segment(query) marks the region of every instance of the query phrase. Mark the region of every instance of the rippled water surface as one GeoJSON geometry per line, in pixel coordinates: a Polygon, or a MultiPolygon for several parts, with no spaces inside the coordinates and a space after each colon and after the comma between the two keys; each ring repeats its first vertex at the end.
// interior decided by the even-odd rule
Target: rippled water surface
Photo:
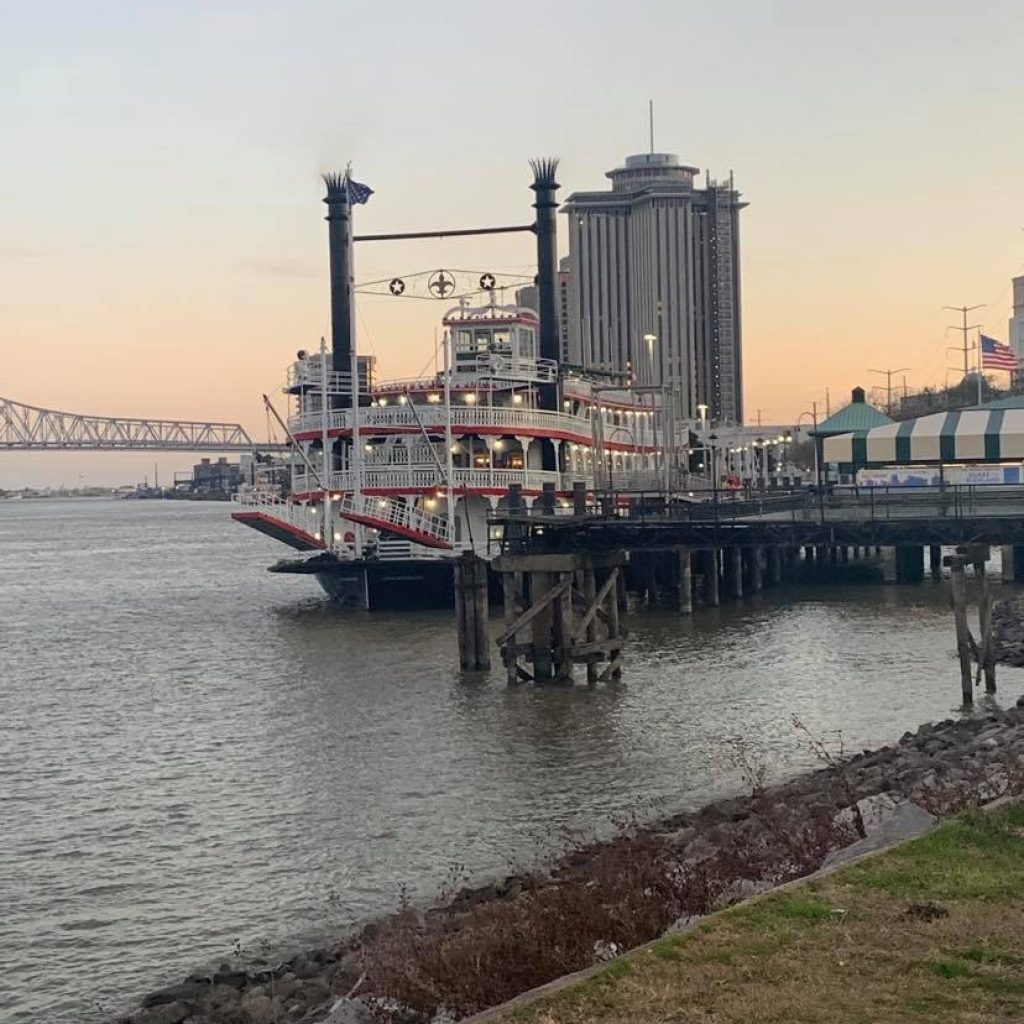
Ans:
{"type": "MultiPolygon", "coordinates": [[[[795,710],[815,732],[840,727],[855,748],[889,742],[911,726],[953,713],[959,685],[943,586],[786,589],[684,620],[666,612],[635,615],[623,686],[591,689],[508,689],[499,670],[489,678],[459,678],[451,616],[445,613],[367,615],[333,610],[311,580],[270,575],[264,570],[284,549],[230,522],[225,505],[86,500],[0,502],[0,955],[4,964],[0,1019],[16,1022],[91,1021],[205,961],[226,959],[238,939],[246,949],[311,937],[391,906],[401,885],[428,898],[457,863],[484,874],[548,848],[565,827],[589,832],[638,806],[647,814],[704,801],[741,785],[723,750],[722,737],[742,734],[779,775],[811,763],[789,720],[795,710]]],[[[1000,669],[1000,700],[1015,699],[1024,689],[1022,671],[1000,669]]]]}

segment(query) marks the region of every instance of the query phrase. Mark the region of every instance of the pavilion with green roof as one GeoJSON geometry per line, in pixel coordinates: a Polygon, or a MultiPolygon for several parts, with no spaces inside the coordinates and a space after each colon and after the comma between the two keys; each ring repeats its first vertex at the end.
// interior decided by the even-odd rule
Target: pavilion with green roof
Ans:
{"type": "Polygon", "coordinates": [[[853,428],[843,431],[831,428],[832,422],[848,410],[842,411],[820,426],[830,428],[821,443],[825,462],[839,465],[841,473],[849,472],[851,468],[876,468],[890,466],[1024,462],[1024,395],[1012,395],[986,404],[929,414],[897,423],[887,419],[866,430],[853,428]]]}
{"type": "MultiPolygon", "coordinates": [[[[869,431],[880,426],[891,425],[894,421],[882,411],[867,403],[864,388],[856,387],[852,390],[850,403],[817,425],[813,432],[814,442],[818,449],[818,457],[823,465],[837,461],[829,457],[826,440],[841,435],[860,440],[866,437],[869,431]]],[[[852,462],[840,462],[838,467],[841,475],[851,474],[854,469],[852,462]]]]}
{"type": "Polygon", "coordinates": [[[848,433],[863,434],[872,428],[893,423],[892,419],[883,412],[866,402],[864,388],[856,387],[852,392],[850,403],[817,425],[814,431],[815,437],[824,438],[848,433]]]}

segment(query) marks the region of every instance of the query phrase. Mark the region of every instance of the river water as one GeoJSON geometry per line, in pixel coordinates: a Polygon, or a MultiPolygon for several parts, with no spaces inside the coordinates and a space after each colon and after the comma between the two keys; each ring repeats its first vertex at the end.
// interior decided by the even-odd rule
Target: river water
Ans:
{"type": "MultiPolygon", "coordinates": [[[[237,941],[249,953],[310,938],[394,906],[400,887],[428,899],[460,864],[477,879],[552,850],[567,830],[591,834],[636,808],[644,816],[705,802],[742,786],[721,741],[741,735],[777,777],[814,763],[789,719],[795,711],[815,733],[841,727],[850,748],[883,744],[923,721],[955,713],[959,686],[944,586],[930,582],[916,587],[789,588],[683,620],[667,612],[633,616],[623,685],[590,689],[507,689],[501,669],[486,678],[459,678],[452,618],[445,612],[362,615],[327,606],[313,580],[266,573],[283,549],[230,521],[224,505],[92,500],[0,501],[0,1021],[48,1023],[101,1020],[144,992],[207,962],[228,959],[237,941]]],[[[1000,701],[1024,693],[1024,671],[1000,669],[1000,701]]]]}

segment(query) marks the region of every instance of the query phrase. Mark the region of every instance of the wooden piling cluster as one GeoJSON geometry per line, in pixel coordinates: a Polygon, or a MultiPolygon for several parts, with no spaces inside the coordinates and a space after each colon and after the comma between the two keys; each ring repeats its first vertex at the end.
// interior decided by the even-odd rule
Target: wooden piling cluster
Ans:
{"type": "Polygon", "coordinates": [[[463,670],[487,670],[491,668],[490,651],[488,590],[488,566],[486,560],[470,552],[465,552],[455,561],[455,603],[460,659],[460,665],[463,670]]]}
{"type": "Polygon", "coordinates": [[[943,562],[950,570],[951,595],[955,626],[958,658],[960,663],[962,699],[964,705],[973,705],[973,692],[984,674],[986,693],[996,693],[995,655],[991,623],[992,598],[985,566],[991,554],[988,545],[972,544],[958,547],[955,554],[944,557],[943,562]],[[975,641],[968,622],[968,593],[966,569],[970,564],[979,583],[978,607],[979,629],[979,640],[975,641]],[[974,663],[978,664],[976,672],[971,669],[974,663]]]}
{"type": "Polygon", "coordinates": [[[522,682],[572,682],[575,664],[584,664],[589,685],[621,679],[624,635],[619,618],[619,582],[624,555],[617,553],[604,556],[593,554],[500,555],[492,563],[492,569],[501,575],[504,606],[504,628],[497,641],[510,685],[522,682]]]}

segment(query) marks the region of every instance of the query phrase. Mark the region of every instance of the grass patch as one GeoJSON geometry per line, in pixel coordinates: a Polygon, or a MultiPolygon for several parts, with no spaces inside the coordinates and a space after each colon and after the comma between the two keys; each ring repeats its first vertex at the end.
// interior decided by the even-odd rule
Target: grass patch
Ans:
{"type": "Polygon", "coordinates": [[[598,976],[517,1011],[514,1019],[531,1024],[656,1024],[713,1021],[717,1024],[815,1022],[862,1024],[867,1021],[993,1022],[1024,1018],[1024,806],[985,815],[970,813],[905,846],[809,883],[715,915],[685,934],[669,936],[605,967],[598,976]],[[631,965],[628,973],[612,976],[609,971],[618,962],[631,965]]]}
{"type": "Polygon", "coordinates": [[[932,968],[940,977],[950,979],[967,977],[973,974],[971,967],[966,963],[962,961],[954,959],[945,959],[936,962],[931,965],[932,968]]]}
{"type": "Polygon", "coordinates": [[[747,907],[741,907],[732,912],[735,917],[758,927],[768,929],[788,928],[794,925],[812,925],[834,919],[836,915],[833,907],[821,899],[807,897],[801,894],[789,892],[770,896],[747,907]]]}
{"type": "Polygon", "coordinates": [[[989,964],[1013,966],[1024,966],[1024,957],[1019,956],[1002,949],[974,944],[966,948],[954,951],[956,956],[977,964],[989,964]]]}

